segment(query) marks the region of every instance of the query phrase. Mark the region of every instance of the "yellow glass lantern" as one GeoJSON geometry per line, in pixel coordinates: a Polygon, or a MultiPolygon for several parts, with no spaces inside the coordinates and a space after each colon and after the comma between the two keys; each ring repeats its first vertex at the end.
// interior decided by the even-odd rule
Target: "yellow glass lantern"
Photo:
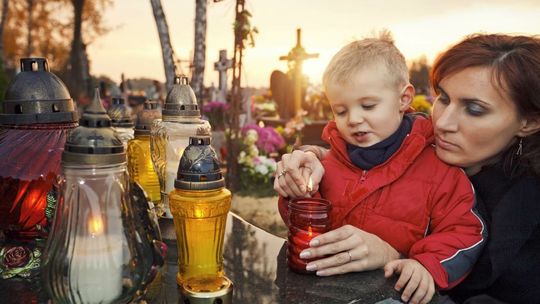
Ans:
{"type": "Polygon", "coordinates": [[[128,143],[127,154],[128,152],[128,171],[131,179],[139,184],[144,190],[155,206],[160,203],[160,185],[158,176],[154,169],[151,157],[150,142],[150,129],[154,119],[161,119],[161,112],[158,108],[158,103],[154,102],[145,102],[143,110],[138,113],[137,118],[137,123],[135,127],[134,139],[131,139],[128,143]]]}
{"type": "Polygon", "coordinates": [[[232,303],[232,282],[225,276],[223,268],[223,243],[227,217],[231,204],[232,193],[225,188],[225,184],[215,152],[210,146],[210,137],[191,137],[189,146],[185,150],[181,159],[175,183],[175,189],[170,194],[170,209],[172,213],[178,242],[178,265],[177,282],[180,286],[181,294],[184,299],[184,303],[232,303]]]}

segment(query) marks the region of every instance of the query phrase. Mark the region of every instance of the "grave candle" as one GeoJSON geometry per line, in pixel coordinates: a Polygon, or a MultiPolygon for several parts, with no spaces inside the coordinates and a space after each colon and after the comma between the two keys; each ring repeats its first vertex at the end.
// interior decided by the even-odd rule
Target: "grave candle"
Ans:
{"type": "Polygon", "coordinates": [[[331,208],[331,204],[328,200],[316,198],[300,198],[289,201],[289,214],[288,223],[289,229],[288,236],[287,259],[289,268],[295,272],[304,273],[314,273],[306,270],[306,265],[311,260],[304,260],[299,258],[300,252],[309,247],[309,242],[315,237],[329,230],[330,226],[329,215],[331,208]]]}

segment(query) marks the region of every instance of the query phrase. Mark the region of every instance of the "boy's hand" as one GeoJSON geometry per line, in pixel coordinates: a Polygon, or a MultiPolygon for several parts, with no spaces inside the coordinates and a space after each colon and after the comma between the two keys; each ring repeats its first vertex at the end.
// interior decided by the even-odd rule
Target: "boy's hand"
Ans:
{"type": "Polygon", "coordinates": [[[435,289],[434,281],[430,273],[426,270],[422,264],[415,260],[411,259],[401,259],[392,261],[385,265],[384,269],[386,278],[390,277],[393,273],[401,273],[400,277],[395,285],[395,290],[400,291],[404,286],[405,288],[402,293],[401,300],[402,300],[411,304],[424,304],[430,301],[434,295],[435,289]]]}

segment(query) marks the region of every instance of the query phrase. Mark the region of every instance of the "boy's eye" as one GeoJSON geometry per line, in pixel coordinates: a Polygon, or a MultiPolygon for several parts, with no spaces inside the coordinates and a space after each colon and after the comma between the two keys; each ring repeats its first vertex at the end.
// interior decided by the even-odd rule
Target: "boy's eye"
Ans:
{"type": "Polygon", "coordinates": [[[468,113],[473,116],[480,116],[486,113],[486,109],[482,106],[476,103],[472,102],[469,102],[465,105],[466,109],[467,113],[468,113]]]}
{"type": "Polygon", "coordinates": [[[376,105],[377,104],[370,104],[366,105],[362,105],[362,108],[365,110],[369,110],[373,109],[376,105]]]}
{"type": "Polygon", "coordinates": [[[335,115],[338,116],[342,116],[346,114],[346,111],[342,110],[340,111],[335,111],[335,115]]]}

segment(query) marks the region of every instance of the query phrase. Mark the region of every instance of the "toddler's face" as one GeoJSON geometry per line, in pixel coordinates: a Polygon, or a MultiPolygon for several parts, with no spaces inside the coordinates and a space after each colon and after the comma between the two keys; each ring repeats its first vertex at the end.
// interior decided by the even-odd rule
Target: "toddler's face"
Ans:
{"type": "Polygon", "coordinates": [[[397,130],[402,120],[404,111],[408,108],[410,101],[403,101],[402,94],[406,87],[398,88],[389,75],[385,67],[378,63],[362,68],[354,74],[348,83],[343,85],[332,83],[327,84],[326,93],[333,111],[338,130],[348,143],[362,147],[369,147],[387,138],[397,130]]]}

